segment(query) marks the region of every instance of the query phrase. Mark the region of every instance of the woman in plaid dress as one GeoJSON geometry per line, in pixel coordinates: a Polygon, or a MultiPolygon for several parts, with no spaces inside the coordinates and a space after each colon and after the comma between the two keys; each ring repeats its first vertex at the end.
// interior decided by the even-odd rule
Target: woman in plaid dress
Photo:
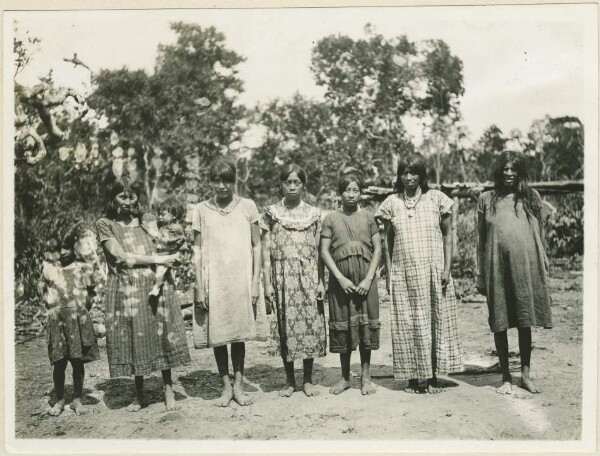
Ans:
{"type": "Polygon", "coordinates": [[[135,376],[134,401],[127,407],[127,411],[138,411],[142,406],[143,376],[161,369],[165,388],[165,401],[167,410],[174,410],[176,406],[171,377],[171,368],[191,363],[181,313],[172,284],[166,282],[158,299],[150,306],[149,293],[155,283],[151,265],[163,265],[172,268],[179,255],[157,255],[151,238],[140,224],[138,205],[138,194],[126,180],[115,184],[110,193],[110,202],[106,217],[97,220],[97,232],[105,254],[108,267],[106,298],[107,355],[109,364],[110,377],[135,376]]]}
{"type": "Polygon", "coordinates": [[[394,376],[396,380],[409,380],[407,392],[421,392],[418,379],[427,379],[425,392],[436,393],[441,391],[437,384],[437,375],[463,370],[457,328],[457,307],[454,287],[450,272],[452,248],[450,219],[452,200],[439,191],[428,189],[426,169],[420,155],[412,155],[401,161],[397,170],[396,193],[388,197],[377,210],[376,217],[383,221],[388,245],[386,259],[388,291],[391,295],[391,318],[394,376]]]}

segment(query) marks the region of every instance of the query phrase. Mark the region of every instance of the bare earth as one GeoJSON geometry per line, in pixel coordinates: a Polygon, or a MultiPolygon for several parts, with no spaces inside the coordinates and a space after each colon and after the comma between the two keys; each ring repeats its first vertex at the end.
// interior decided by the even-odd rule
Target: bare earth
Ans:
{"type": "MultiPolygon", "coordinates": [[[[101,350],[102,360],[87,365],[84,403],[90,412],[78,417],[68,408],[56,419],[45,412],[54,401],[51,368],[47,358],[44,337],[16,345],[16,438],[205,439],[473,439],[493,440],[536,439],[574,440],[580,438],[581,428],[582,324],[582,277],[580,272],[555,270],[552,274],[553,313],[555,329],[533,331],[532,371],[534,380],[544,390],[541,394],[533,395],[517,387],[511,396],[498,395],[495,390],[500,384],[500,374],[483,372],[445,377],[446,390],[438,395],[412,395],[404,392],[405,383],[393,381],[388,300],[382,299],[382,348],[372,355],[372,372],[378,393],[367,397],[360,395],[360,368],[357,354],[352,358],[353,388],[338,396],[329,394],[328,390],[340,377],[338,356],[331,354],[315,361],[315,378],[321,395],[310,399],[299,391],[290,398],[278,398],[277,390],[286,382],[280,360],[267,355],[265,342],[247,343],[246,389],[255,399],[253,406],[241,407],[233,403],[227,408],[214,407],[211,403],[221,392],[212,350],[192,350],[192,365],[173,371],[174,384],[179,410],[166,413],[160,374],[146,379],[146,407],[134,414],[124,410],[132,398],[133,379],[109,379],[105,349],[101,350]]],[[[488,328],[486,303],[479,297],[470,297],[461,302],[459,321],[465,359],[470,365],[488,366],[495,362],[493,338],[488,328]]],[[[509,332],[515,385],[519,381],[518,348],[515,329],[509,332]]],[[[67,371],[67,401],[72,398],[71,367],[67,371]]],[[[301,384],[301,370],[297,370],[297,382],[301,384]]]]}

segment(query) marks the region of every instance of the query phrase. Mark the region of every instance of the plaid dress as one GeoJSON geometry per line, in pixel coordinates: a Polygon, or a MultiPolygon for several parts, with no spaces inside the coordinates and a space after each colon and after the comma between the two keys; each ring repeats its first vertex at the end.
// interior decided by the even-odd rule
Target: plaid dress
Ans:
{"type": "Polygon", "coordinates": [[[180,307],[171,283],[165,283],[156,306],[151,306],[149,302],[149,293],[154,284],[154,274],[149,266],[127,267],[118,263],[106,249],[103,242],[114,238],[127,253],[147,255],[155,254],[154,244],[141,226],[126,226],[106,218],[97,220],[97,229],[99,240],[103,245],[108,267],[108,275],[105,301],[107,338],[107,354],[109,365],[110,377],[131,376],[143,376],[158,370],[165,370],[191,363],[180,307]]]}
{"type": "Polygon", "coordinates": [[[275,318],[271,318],[271,341],[269,353],[274,356],[280,355],[285,361],[290,362],[299,359],[307,359],[326,356],[326,330],[324,314],[319,311],[316,299],[318,280],[317,260],[321,213],[319,209],[303,202],[296,208],[290,210],[285,207],[282,201],[266,208],[260,223],[261,229],[270,232],[271,238],[272,283],[275,293],[275,318]]]}
{"type": "Polygon", "coordinates": [[[394,378],[398,380],[430,378],[435,374],[445,374],[463,370],[457,327],[457,306],[454,286],[452,278],[444,291],[441,282],[444,263],[443,238],[440,227],[440,215],[451,212],[452,200],[438,190],[430,190],[421,196],[412,217],[407,213],[402,194],[394,194],[388,197],[377,210],[376,217],[391,222],[394,233],[391,273],[391,320],[394,378]]]}

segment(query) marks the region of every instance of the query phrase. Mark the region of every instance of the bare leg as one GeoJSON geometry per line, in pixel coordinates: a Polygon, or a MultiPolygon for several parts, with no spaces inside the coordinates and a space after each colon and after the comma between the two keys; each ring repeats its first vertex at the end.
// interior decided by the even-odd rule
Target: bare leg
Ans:
{"type": "Polygon", "coordinates": [[[165,403],[167,411],[177,410],[179,408],[176,403],[173,388],[171,373],[171,368],[166,370],[162,370],[162,375],[163,381],[165,388],[165,403]]]}
{"type": "Polygon", "coordinates": [[[530,375],[530,363],[532,344],[531,328],[527,327],[528,328],[518,328],[519,343],[521,362],[521,386],[532,393],[540,393],[542,390],[535,386],[531,380],[530,375]]]}
{"type": "Polygon", "coordinates": [[[350,376],[351,350],[345,353],[340,353],[340,358],[341,372],[342,376],[340,380],[333,386],[329,389],[329,393],[337,395],[340,394],[351,387],[350,376]]]}
{"type": "Polygon", "coordinates": [[[278,392],[279,396],[284,397],[290,397],[296,389],[295,375],[294,370],[294,362],[287,362],[284,358],[283,361],[284,367],[286,374],[286,383],[284,387],[278,392]]]}
{"type": "Polygon", "coordinates": [[[227,407],[233,398],[233,391],[229,374],[228,365],[228,353],[227,346],[226,345],[213,348],[214,354],[220,376],[222,381],[223,387],[222,393],[219,399],[214,402],[214,406],[227,407]]]}
{"type": "Polygon", "coordinates": [[[370,395],[376,393],[376,390],[371,381],[370,372],[371,350],[360,348],[361,368],[361,393],[364,395],[370,395]]]}
{"type": "Polygon", "coordinates": [[[130,412],[135,412],[139,411],[142,407],[143,388],[144,380],[144,376],[135,376],[134,381],[134,398],[131,404],[127,406],[126,410],[130,412]]]}
{"type": "Polygon", "coordinates": [[[232,364],[234,372],[233,398],[238,404],[243,406],[250,405],[254,402],[254,398],[244,393],[243,388],[244,361],[245,359],[245,342],[231,343],[231,350],[232,364]]]}
{"type": "Polygon", "coordinates": [[[57,416],[61,414],[65,405],[64,392],[65,376],[65,372],[68,362],[66,357],[54,363],[53,372],[53,380],[54,386],[57,402],[48,412],[51,416],[57,416]]]}
{"type": "Polygon", "coordinates": [[[312,379],[312,375],[314,359],[313,358],[303,359],[303,369],[304,373],[303,386],[304,393],[309,397],[317,396],[320,392],[314,387],[312,379]]]}
{"type": "Polygon", "coordinates": [[[83,385],[85,373],[84,363],[79,359],[72,359],[71,363],[73,371],[72,375],[74,388],[74,397],[71,406],[76,415],[81,415],[87,413],[87,409],[83,405],[82,403],[83,385]]]}
{"type": "Polygon", "coordinates": [[[502,374],[503,385],[496,391],[501,394],[510,394],[512,390],[512,378],[509,367],[509,350],[507,332],[506,330],[494,333],[494,339],[502,374]]]}

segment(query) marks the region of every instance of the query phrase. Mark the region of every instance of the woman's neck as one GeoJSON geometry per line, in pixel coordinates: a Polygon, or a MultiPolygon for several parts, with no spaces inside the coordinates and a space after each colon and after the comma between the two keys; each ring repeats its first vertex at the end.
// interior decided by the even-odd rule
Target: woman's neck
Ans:
{"type": "Polygon", "coordinates": [[[301,204],[301,198],[297,198],[291,199],[287,197],[283,197],[283,203],[285,207],[289,209],[293,209],[297,207],[301,204]]]}
{"type": "Polygon", "coordinates": [[[411,197],[415,196],[417,192],[417,188],[416,187],[413,189],[409,189],[405,188],[404,190],[405,194],[409,197],[411,197]]]}
{"type": "Polygon", "coordinates": [[[221,199],[217,197],[215,198],[216,204],[222,208],[223,208],[229,205],[232,201],[234,197],[233,193],[232,195],[229,196],[221,199]]]}
{"type": "Polygon", "coordinates": [[[352,214],[358,211],[358,205],[342,205],[342,211],[347,214],[352,214]]]}
{"type": "Polygon", "coordinates": [[[116,220],[120,223],[124,225],[129,225],[133,223],[136,218],[131,214],[122,214],[118,216],[116,220]]]}

